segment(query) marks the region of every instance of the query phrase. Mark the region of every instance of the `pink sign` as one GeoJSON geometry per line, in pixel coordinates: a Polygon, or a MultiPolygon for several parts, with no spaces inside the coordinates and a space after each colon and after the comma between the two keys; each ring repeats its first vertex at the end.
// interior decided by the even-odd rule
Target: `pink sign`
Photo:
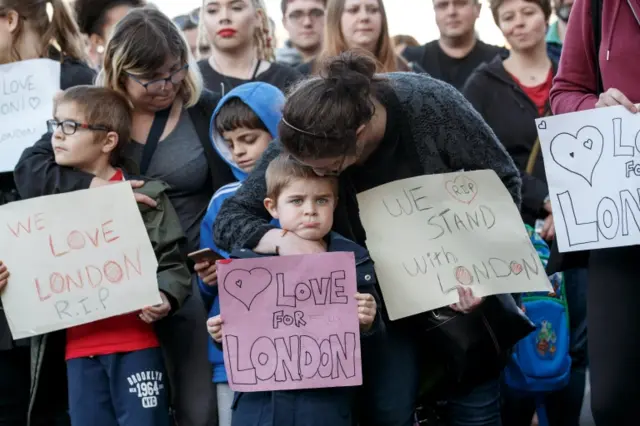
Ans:
{"type": "Polygon", "coordinates": [[[218,262],[218,278],[223,326],[223,344],[227,376],[232,390],[244,392],[354,386],[362,385],[359,325],[355,295],[357,290],[354,253],[322,253],[313,255],[281,256],[218,262]]]}

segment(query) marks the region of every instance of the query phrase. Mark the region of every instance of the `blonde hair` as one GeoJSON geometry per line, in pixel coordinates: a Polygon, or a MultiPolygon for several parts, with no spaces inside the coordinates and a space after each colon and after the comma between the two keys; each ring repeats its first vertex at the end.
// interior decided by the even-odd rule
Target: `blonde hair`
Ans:
{"type": "Polygon", "coordinates": [[[294,181],[300,179],[304,179],[327,180],[331,185],[333,194],[337,199],[339,190],[339,182],[337,176],[320,176],[315,173],[311,167],[302,164],[296,160],[289,154],[281,154],[271,161],[266,170],[265,175],[267,190],[267,197],[276,201],[282,192],[294,181]]]}
{"type": "MultiPolygon", "coordinates": [[[[260,23],[256,28],[252,40],[256,48],[258,59],[265,61],[274,62],[275,60],[275,54],[274,37],[264,0],[248,0],[251,5],[260,16],[260,23]]],[[[203,24],[204,18],[206,0],[203,0],[203,7],[201,7],[200,16],[200,23],[199,27],[200,35],[208,39],[206,36],[206,31],[203,24]]]]}
{"type": "Polygon", "coordinates": [[[114,90],[129,98],[124,85],[124,78],[127,73],[138,75],[147,75],[155,73],[157,69],[161,68],[169,57],[176,57],[184,64],[189,64],[187,74],[180,87],[179,94],[183,98],[186,109],[194,106],[198,101],[202,93],[203,87],[202,78],[189,46],[183,34],[169,18],[154,7],[146,7],[132,10],[117,24],[105,49],[103,68],[98,76],[97,84],[114,90]]]}
{"type": "Polygon", "coordinates": [[[38,50],[42,56],[49,56],[49,47],[56,45],[63,55],[78,60],[87,60],[85,44],[77,24],[66,2],[62,0],[0,0],[0,15],[12,10],[16,12],[20,17],[17,30],[12,41],[10,61],[15,62],[22,60],[17,48],[17,41],[24,30],[25,22],[29,24],[42,40],[38,50]]]}
{"type": "MultiPolygon", "coordinates": [[[[315,72],[319,69],[320,64],[328,58],[337,56],[346,51],[350,50],[344,37],[341,26],[341,20],[344,12],[346,0],[327,0],[326,15],[323,48],[316,63],[315,72]]],[[[388,21],[383,1],[378,0],[382,20],[381,31],[376,47],[375,52],[367,52],[378,61],[377,68],[377,72],[383,73],[409,70],[405,62],[401,61],[395,53],[393,42],[389,34],[388,21]]]]}

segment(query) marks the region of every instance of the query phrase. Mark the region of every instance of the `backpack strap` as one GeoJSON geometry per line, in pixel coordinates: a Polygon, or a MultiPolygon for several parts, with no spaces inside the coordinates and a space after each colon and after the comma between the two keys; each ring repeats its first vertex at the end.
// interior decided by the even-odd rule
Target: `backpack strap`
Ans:
{"type": "Polygon", "coordinates": [[[157,148],[158,143],[168,121],[171,109],[171,107],[167,108],[167,109],[156,112],[146,143],[144,147],[140,167],[140,173],[145,176],[152,158],[157,148]]]}

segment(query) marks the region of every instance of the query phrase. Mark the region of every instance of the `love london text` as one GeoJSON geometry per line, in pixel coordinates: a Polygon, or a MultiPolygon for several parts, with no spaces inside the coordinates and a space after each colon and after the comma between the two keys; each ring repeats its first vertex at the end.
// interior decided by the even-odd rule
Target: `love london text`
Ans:
{"type": "Polygon", "coordinates": [[[34,81],[34,75],[28,75],[12,80],[3,77],[0,81],[0,92],[2,96],[0,96],[0,116],[9,115],[13,113],[19,113],[26,110],[37,110],[40,106],[41,100],[37,93],[37,87],[34,81]]]}
{"type": "MultiPolygon", "coordinates": [[[[600,242],[602,238],[606,240],[612,240],[619,236],[626,237],[633,232],[640,232],[640,187],[634,191],[627,189],[620,190],[600,199],[595,208],[589,211],[576,211],[574,204],[574,196],[585,196],[586,191],[565,191],[557,194],[558,203],[562,211],[568,239],[569,246],[577,246],[600,242]]],[[[622,119],[615,117],[612,121],[614,141],[614,157],[628,157],[629,161],[624,164],[624,174],[626,178],[635,179],[640,175],[640,165],[631,159],[640,152],[640,130],[636,134],[634,143],[624,143],[622,136],[622,119]]]]}
{"type": "Polygon", "coordinates": [[[490,257],[463,265],[455,254],[443,247],[438,251],[430,252],[414,257],[410,260],[401,262],[405,272],[412,278],[419,276],[431,275],[438,284],[443,295],[456,291],[458,283],[467,286],[479,285],[491,281],[522,276],[531,281],[532,276],[538,276],[541,272],[537,259],[537,254],[533,252],[526,258],[522,257],[518,259],[504,259],[496,257],[490,257]]]}
{"type": "Polygon", "coordinates": [[[232,335],[225,335],[225,351],[226,361],[229,365],[233,383],[244,385],[257,385],[259,381],[292,382],[300,382],[316,377],[336,379],[343,378],[352,378],[356,376],[356,334],[349,332],[331,334],[323,339],[317,340],[313,337],[306,335],[292,335],[287,338],[280,337],[272,339],[268,337],[260,337],[249,345],[244,340],[242,345],[238,336],[232,335]]]}
{"type": "Polygon", "coordinates": [[[43,236],[48,246],[47,251],[53,259],[70,258],[80,253],[93,259],[70,270],[54,270],[50,273],[35,277],[33,281],[33,288],[40,302],[49,304],[55,311],[60,320],[88,315],[94,312],[106,311],[110,295],[110,286],[124,284],[143,275],[139,248],[110,259],[98,260],[98,255],[87,256],[91,251],[100,250],[121,240],[111,219],[89,229],[80,229],[72,230],[64,234],[47,232],[46,216],[42,213],[37,213],[15,224],[7,224],[10,234],[17,239],[28,238],[38,234],[43,236]]]}

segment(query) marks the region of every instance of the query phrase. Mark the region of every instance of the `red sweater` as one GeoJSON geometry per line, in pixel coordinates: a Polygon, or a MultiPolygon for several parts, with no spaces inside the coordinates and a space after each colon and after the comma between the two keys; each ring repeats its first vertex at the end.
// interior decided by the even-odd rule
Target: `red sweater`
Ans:
{"type": "MultiPolygon", "coordinates": [[[[572,8],[558,71],[550,96],[551,104],[554,114],[559,114],[594,108],[598,98],[595,93],[596,87],[595,54],[593,32],[591,20],[591,0],[576,0],[572,8]]],[[[640,69],[640,24],[634,16],[634,11],[640,20],[640,0],[630,0],[634,10],[629,6],[628,0],[604,0],[602,15],[602,34],[599,57],[604,90],[615,88],[621,91],[634,103],[640,103],[640,85],[637,80],[640,69]]]]}
{"type": "MultiPolygon", "coordinates": [[[[66,334],[66,361],[70,359],[137,351],[160,346],[152,325],[144,322],[139,318],[139,311],[68,328],[66,334]]],[[[123,172],[119,169],[110,181],[120,181],[124,180],[123,172]]]]}

